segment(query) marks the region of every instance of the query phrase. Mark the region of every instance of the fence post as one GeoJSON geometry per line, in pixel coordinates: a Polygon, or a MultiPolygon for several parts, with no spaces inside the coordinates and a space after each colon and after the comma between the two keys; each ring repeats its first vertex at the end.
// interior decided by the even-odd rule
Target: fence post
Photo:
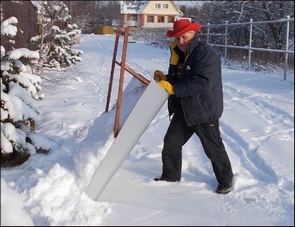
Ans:
{"type": "Polygon", "coordinates": [[[284,80],[288,79],[287,78],[288,61],[288,56],[289,40],[289,27],[290,21],[290,17],[288,14],[287,18],[286,27],[286,40],[285,47],[284,62],[284,80]]]}
{"type": "Polygon", "coordinates": [[[210,33],[209,29],[211,29],[209,27],[210,23],[208,21],[207,26],[207,44],[209,44],[209,31],[210,33]]]}
{"type": "Polygon", "coordinates": [[[228,21],[226,21],[225,28],[225,43],[224,58],[224,64],[227,64],[227,41],[228,27],[228,21]]]}
{"type": "Polygon", "coordinates": [[[253,19],[250,19],[250,27],[249,42],[249,50],[248,54],[249,52],[248,61],[248,69],[250,72],[251,66],[251,60],[252,48],[251,50],[252,44],[252,31],[253,19]]]}

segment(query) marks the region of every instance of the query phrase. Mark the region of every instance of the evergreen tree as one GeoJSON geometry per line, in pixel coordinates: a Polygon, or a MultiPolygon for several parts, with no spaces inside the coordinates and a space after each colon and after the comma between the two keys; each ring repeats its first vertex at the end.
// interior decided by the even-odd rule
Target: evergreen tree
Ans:
{"type": "Polygon", "coordinates": [[[70,24],[69,22],[71,18],[69,11],[66,5],[61,1],[39,1],[38,4],[40,19],[39,23],[40,25],[40,34],[32,38],[32,42],[36,44],[40,52],[40,67],[57,68],[65,68],[81,60],[82,51],[78,50],[72,48],[74,41],[75,36],[80,34],[80,30],[78,30],[76,24],[70,24]]]}
{"type": "Polygon", "coordinates": [[[31,154],[35,154],[40,148],[35,145],[36,140],[37,138],[32,131],[38,113],[35,107],[37,101],[40,97],[39,91],[41,90],[41,78],[34,73],[32,67],[40,57],[37,51],[31,51],[26,48],[19,48],[6,52],[3,46],[4,42],[12,42],[17,33],[17,26],[18,20],[14,17],[1,21],[1,103],[1,167],[18,165],[26,161],[31,154]]]}

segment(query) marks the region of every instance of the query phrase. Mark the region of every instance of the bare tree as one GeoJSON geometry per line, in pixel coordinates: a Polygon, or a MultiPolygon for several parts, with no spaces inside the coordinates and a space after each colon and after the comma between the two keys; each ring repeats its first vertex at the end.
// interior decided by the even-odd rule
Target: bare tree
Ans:
{"type": "MultiPolygon", "coordinates": [[[[293,16],[294,14],[294,1],[247,1],[241,0],[243,1],[207,1],[202,4],[197,4],[201,1],[191,1],[193,2],[192,6],[186,8],[185,16],[193,19],[203,24],[203,25],[208,23],[213,24],[222,24],[226,22],[232,23],[249,22],[251,18],[254,21],[268,21],[277,20],[284,18],[288,15],[293,16]]],[[[263,47],[268,48],[268,47],[280,49],[282,48],[282,43],[284,43],[285,23],[269,23],[265,25],[254,25],[255,46],[263,47]]],[[[246,45],[249,33],[249,28],[246,26],[236,26],[234,27],[229,27],[229,39],[232,44],[241,45],[246,45]]],[[[213,32],[224,32],[219,30],[213,32]]]]}
{"type": "Polygon", "coordinates": [[[70,15],[72,16],[72,22],[77,24],[79,29],[81,29],[83,33],[88,33],[92,32],[94,28],[100,26],[107,25],[111,26],[114,19],[115,20],[121,20],[120,7],[120,1],[65,1],[65,3],[68,7],[70,11],[70,15]]]}

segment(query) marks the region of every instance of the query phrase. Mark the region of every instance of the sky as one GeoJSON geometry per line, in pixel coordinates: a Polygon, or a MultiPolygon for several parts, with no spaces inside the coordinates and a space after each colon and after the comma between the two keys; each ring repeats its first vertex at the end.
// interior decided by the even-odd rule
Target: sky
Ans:
{"type": "MultiPolygon", "coordinates": [[[[86,195],[86,189],[95,171],[101,163],[113,142],[113,127],[115,115],[115,103],[118,89],[119,67],[116,67],[111,100],[109,111],[105,113],[105,108],[115,37],[114,35],[98,35],[90,34],[81,36],[81,42],[74,47],[83,51],[82,61],[67,70],[45,71],[42,83],[44,98],[38,102],[39,117],[36,123],[36,133],[46,138],[39,143],[52,149],[49,154],[34,154],[23,164],[14,168],[1,168],[1,225],[34,225],[38,226],[57,225],[79,225],[92,226],[127,225],[131,226],[156,225],[206,225],[238,225],[277,226],[294,225],[294,73],[290,72],[287,80],[283,80],[283,69],[268,67],[266,71],[247,71],[239,64],[222,65],[224,100],[224,112],[220,120],[221,135],[232,164],[235,180],[232,191],[226,195],[215,194],[217,183],[210,164],[197,137],[193,136],[183,148],[182,178],[181,182],[154,182],[153,178],[161,175],[161,152],[163,144],[163,138],[169,124],[166,104],[161,108],[102,193],[96,202],[86,195]]],[[[169,50],[156,48],[138,41],[128,43],[126,64],[140,74],[152,79],[154,70],[168,71],[169,50]]],[[[145,88],[146,87],[126,72],[124,81],[125,87],[121,115],[121,125],[145,88]]],[[[120,40],[118,59],[121,59],[122,40],[120,40]]]]}

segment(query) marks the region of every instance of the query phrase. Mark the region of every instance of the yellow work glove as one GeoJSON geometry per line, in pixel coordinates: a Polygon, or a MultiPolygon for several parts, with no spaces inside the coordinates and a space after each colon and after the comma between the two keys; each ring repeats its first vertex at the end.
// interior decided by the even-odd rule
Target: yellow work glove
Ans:
{"type": "Polygon", "coordinates": [[[169,82],[163,80],[156,82],[162,87],[171,95],[175,94],[174,93],[174,88],[169,82]]]}
{"type": "Polygon", "coordinates": [[[167,81],[167,78],[162,71],[158,70],[155,70],[154,75],[154,80],[157,81],[161,81],[162,80],[167,81]]]}

